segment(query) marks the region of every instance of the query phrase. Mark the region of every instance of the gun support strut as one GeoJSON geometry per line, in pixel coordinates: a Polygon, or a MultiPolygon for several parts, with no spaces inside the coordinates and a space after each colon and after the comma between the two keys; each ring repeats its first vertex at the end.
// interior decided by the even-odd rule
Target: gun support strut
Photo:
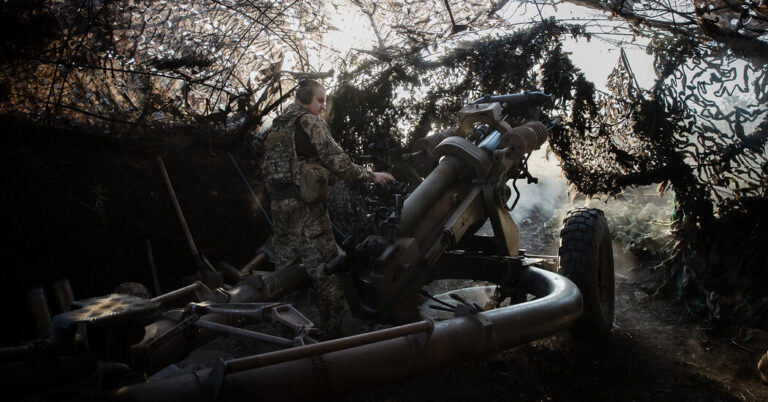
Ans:
{"type": "MultiPolygon", "coordinates": [[[[575,321],[582,311],[582,300],[580,292],[570,280],[550,272],[530,267],[521,272],[516,282],[519,291],[537,296],[534,300],[475,314],[459,316],[435,323],[433,333],[418,331],[401,331],[410,334],[367,344],[265,366],[233,372],[226,361],[215,368],[122,388],[110,397],[122,401],[156,401],[179,400],[190,401],[301,400],[330,399],[362,389],[412,377],[548,336],[567,328],[575,321]]],[[[311,345],[291,350],[318,347],[311,345]]],[[[301,356],[300,351],[294,351],[295,356],[301,356]]]]}

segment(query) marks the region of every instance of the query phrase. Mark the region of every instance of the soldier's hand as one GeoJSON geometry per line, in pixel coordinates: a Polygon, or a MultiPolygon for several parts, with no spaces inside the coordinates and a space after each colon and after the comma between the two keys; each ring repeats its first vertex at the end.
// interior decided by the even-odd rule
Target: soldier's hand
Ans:
{"type": "Polygon", "coordinates": [[[394,182],[395,178],[390,174],[386,172],[373,172],[374,178],[374,182],[383,188],[387,188],[388,183],[390,182],[394,182]]]}

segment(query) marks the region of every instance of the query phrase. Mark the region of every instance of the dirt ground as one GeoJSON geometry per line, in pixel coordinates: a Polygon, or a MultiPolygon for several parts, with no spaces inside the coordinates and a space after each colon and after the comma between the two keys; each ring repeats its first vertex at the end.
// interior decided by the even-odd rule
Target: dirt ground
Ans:
{"type": "MultiPolygon", "coordinates": [[[[662,272],[650,270],[614,243],[616,291],[615,320],[611,336],[606,339],[589,341],[575,339],[565,332],[476,361],[397,384],[393,384],[347,397],[347,401],[447,400],[522,401],[768,401],[768,384],[762,382],[756,368],[757,362],[768,347],[768,333],[755,329],[733,327],[716,331],[709,330],[682,304],[661,296],[652,296],[663,278],[662,272]]],[[[520,245],[531,254],[555,255],[558,245],[557,230],[551,227],[559,221],[540,216],[520,221],[520,245]]]]}
{"type": "Polygon", "coordinates": [[[655,279],[638,272],[619,272],[617,276],[617,295],[615,328],[610,338],[591,342],[577,341],[566,332],[494,355],[478,361],[348,397],[346,401],[459,400],[577,401],[768,401],[768,385],[762,383],[756,371],[756,362],[768,346],[768,334],[757,330],[735,329],[717,334],[707,334],[682,306],[648,296],[648,284],[655,279]]]}

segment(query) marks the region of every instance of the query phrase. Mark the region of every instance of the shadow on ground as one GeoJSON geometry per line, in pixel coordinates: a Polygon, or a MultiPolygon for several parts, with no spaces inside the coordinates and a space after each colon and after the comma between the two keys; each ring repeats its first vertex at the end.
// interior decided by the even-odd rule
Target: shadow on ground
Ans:
{"type": "Polygon", "coordinates": [[[576,340],[566,332],[477,361],[403,382],[380,387],[350,396],[345,401],[400,401],[409,400],[430,401],[650,401],[755,401],[768,400],[768,385],[762,384],[755,370],[760,350],[764,351],[768,344],[764,333],[752,337],[749,345],[736,345],[733,338],[706,335],[679,305],[649,297],[643,290],[644,285],[631,274],[617,278],[617,306],[616,325],[612,335],[606,339],[588,341],[576,340]]]}

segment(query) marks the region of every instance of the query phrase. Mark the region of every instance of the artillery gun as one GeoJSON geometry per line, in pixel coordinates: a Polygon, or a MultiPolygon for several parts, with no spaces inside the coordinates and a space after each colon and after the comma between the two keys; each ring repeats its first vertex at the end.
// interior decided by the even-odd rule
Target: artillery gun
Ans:
{"type": "Polygon", "coordinates": [[[600,210],[578,208],[564,220],[559,259],[525,255],[519,251],[517,226],[509,214],[520,195],[517,190],[511,208],[512,193],[506,183],[520,179],[537,180],[527,171],[527,156],[545,142],[552,124],[538,108],[550,97],[536,92],[481,98],[460,110],[457,126],[418,141],[410,158],[425,178],[411,194],[395,194],[393,207],[380,220],[381,233],[344,246],[347,252],[327,264],[326,271],[341,276],[351,313],[356,317],[393,325],[376,331],[323,342],[312,340],[312,322],[290,305],[272,301],[309,284],[301,265],[262,275],[247,275],[234,286],[211,290],[200,282],[149,300],[116,294],[73,302],[70,291],[65,301],[75,309],[53,317],[49,337],[23,346],[0,350],[4,376],[20,387],[36,385],[35,394],[43,399],[66,397],[131,400],[292,400],[325,399],[455,364],[547,336],[569,327],[577,337],[606,335],[612,326],[614,289],[611,243],[606,221],[600,210]],[[224,361],[220,359],[196,371],[173,369],[173,364],[221,332],[267,342],[287,349],[224,361]],[[485,280],[490,284],[431,296],[422,287],[435,279],[485,280]],[[257,321],[270,321],[288,326],[294,333],[292,339],[241,329],[235,325],[257,321]],[[171,309],[173,300],[193,295],[198,301],[171,309]],[[488,220],[493,236],[476,234],[488,220]],[[51,379],[65,374],[64,381],[51,379]]]}
{"type": "MultiPolygon", "coordinates": [[[[328,265],[328,272],[339,272],[344,279],[345,295],[354,316],[382,322],[397,323],[413,321],[419,315],[418,302],[423,285],[438,279],[471,279],[488,281],[499,285],[492,294],[496,305],[508,298],[513,302],[523,300],[526,295],[517,293],[511,285],[524,267],[530,264],[556,266],[521,254],[518,248],[518,229],[510,214],[520,196],[513,182],[518,179],[537,181],[527,170],[527,156],[545,142],[552,124],[538,108],[551,98],[541,92],[526,92],[518,94],[482,97],[458,111],[458,126],[421,139],[414,144],[414,154],[407,155],[427,178],[406,198],[396,194],[393,212],[382,222],[388,234],[370,236],[328,265]],[[474,234],[488,220],[494,236],[481,236],[474,234]],[[516,192],[514,202],[509,206],[512,194],[507,183],[511,180],[516,192]]],[[[574,331],[604,333],[611,327],[613,318],[613,261],[607,225],[601,211],[592,209],[576,210],[566,219],[561,250],[561,273],[579,285],[585,301],[586,310],[574,331]]]]}

